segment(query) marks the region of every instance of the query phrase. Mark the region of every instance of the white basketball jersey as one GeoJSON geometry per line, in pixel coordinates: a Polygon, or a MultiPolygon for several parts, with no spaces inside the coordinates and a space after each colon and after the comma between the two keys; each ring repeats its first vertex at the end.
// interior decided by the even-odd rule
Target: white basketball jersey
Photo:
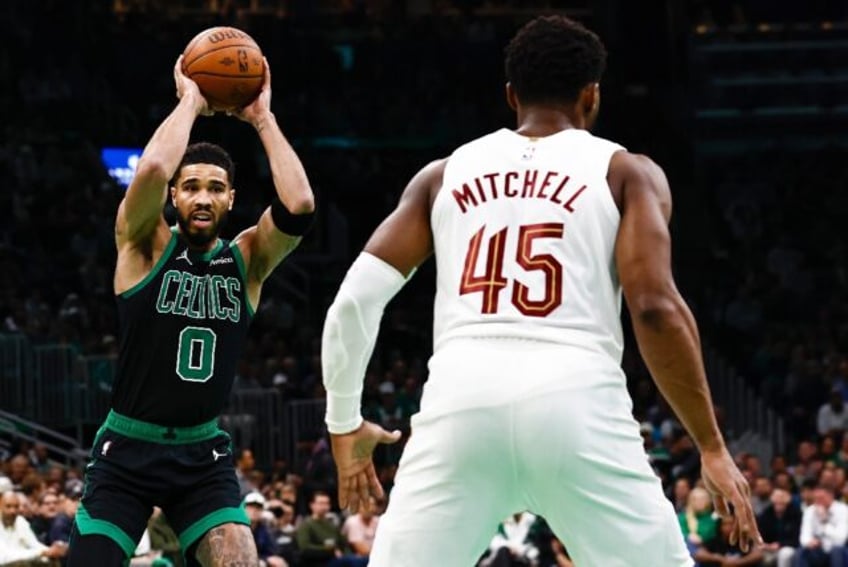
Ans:
{"type": "Polygon", "coordinates": [[[450,156],[444,171],[443,184],[432,205],[431,220],[437,266],[437,288],[434,323],[434,351],[454,337],[512,337],[553,342],[584,348],[611,356],[620,364],[623,342],[620,318],[621,293],[613,255],[620,217],[606,180],[611,155],[623,147],[579,129],[569,129],[544,138],[529,138],[504,128],[460,147],[450,156]]]}

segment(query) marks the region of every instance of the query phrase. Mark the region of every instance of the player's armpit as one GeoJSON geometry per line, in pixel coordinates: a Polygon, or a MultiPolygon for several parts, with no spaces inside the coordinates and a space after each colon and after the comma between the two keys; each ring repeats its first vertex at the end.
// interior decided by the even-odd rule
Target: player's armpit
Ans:
{"type": "Polygon", "coordinates": [[[406,277],[433,253],[433,242],[430,224],[430,212],[432,201],[442,182],[442,178],[447,159],[432,162],[423,168],[410,182],[405,189],[397,207],[381,224],[372,235],[365,247],[365,251],[381,259],[394,267],[406,277]]]}

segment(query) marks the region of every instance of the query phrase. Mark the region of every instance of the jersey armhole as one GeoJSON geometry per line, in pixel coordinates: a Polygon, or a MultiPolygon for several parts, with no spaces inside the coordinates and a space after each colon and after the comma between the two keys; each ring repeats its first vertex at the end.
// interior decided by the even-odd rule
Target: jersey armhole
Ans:
{"type": "Polygon", "coordinates": [[[247,293],[247,278],[245,261],[236,241],[234,239],[229,246],[232,251],[245,291],[244,295],[246,307],[251,318],[254,316],[255,312],[247,293]]]}
{"type": "Polygon", "coordinates": [[[617,224],[621,222],[621,212],[618,207],[613,196],[612,189],[609,184],[608,178],[609,170],[613,156],[620,151],[627,151],[624,147],[616,145],[611,148],[606,162],[607,166],[604,173],[605,193],[601,198],[601,202],[604,209],[607,213],[612,221],[617,224]]]}
{"type": "Polygon", "coordinates": [[[178,239],[176,231],[171,229],[171,237],[166,247],[158,261],[147,275],[139,282],[127,290],[117,296],[126,300],[145,287],[156,276],[167,261],[176,245],[178,239]]]}

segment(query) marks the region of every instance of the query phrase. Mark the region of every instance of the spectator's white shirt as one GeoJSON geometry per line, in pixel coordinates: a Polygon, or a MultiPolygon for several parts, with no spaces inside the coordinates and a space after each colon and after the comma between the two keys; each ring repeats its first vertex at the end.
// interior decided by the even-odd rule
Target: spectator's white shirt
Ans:
{"type": "Polygon", "coordinates": [[[817,427],[819,435],[825,435],[833,430],[848,431],[848,405],[844,406],[841,413],[835,413],[829,403],[825,403],[819,408],[817,418],[817,427]]]}
{"type": "Polygon", "coordinates": [[[25,561],[38,558],[46,547],[38,541],[27,520],[22,516],[17,516],[13,526],[7,527],[0,522],[0,565],[21,561],[25,561]]]}
{"type": "Polygon", "coordinates": [[[357,514],[348,517],[345,521],[342,530],[343,535],[347,538],[348,542],[352,543],[357,542],[365,542],[369,547],[373,545],[377,527],[379,522],[379,516],[372,517],[370,524],[365,524],[361,517],[357,514]]]}
{"type": "Polygon", "coordinates": [[[848,505],[835,500],[830,506],[824,519],[818,514],[816,505],[810,505],[803,511],[800,542],[803,547],[807,547],[814,538],[821,541],[822,549],[828,553],[834,545],[845,545],[848,534],[848,505]]]}

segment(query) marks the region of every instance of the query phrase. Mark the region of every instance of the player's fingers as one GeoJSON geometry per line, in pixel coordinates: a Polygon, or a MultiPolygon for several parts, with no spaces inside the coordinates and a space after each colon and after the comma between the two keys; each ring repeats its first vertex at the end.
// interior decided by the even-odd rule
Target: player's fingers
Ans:
{"type": "Polygon", "coordinates": [[[358,481],[360,504],[360,508],[369,508],[369,501],[371,493],[369,480],[367,475],[364,471],[358,475],[358,481]]]}
{"type": "Polygon", "coordinates": [[[729,542],[731,546],[735,546],[739,540],[739,536],[740,524],[738,518],[733,518],[733,524],[732,528],[728,537],[729,542]]]}
{"type": "Polygon", "coordinates": [[[726,500],[721,494],[715,494],[713,498],[714,502],[714,506],[717,512],[722,518],[726,518],[731,516],[730,510],[726,500]]]}
{"type": "Polygon", "coordinates": [[[758,544],[762,543],[762,539],[757,527],[755,517],[751,506],[747,497],[742,497],[745,499],[740,501],[738,505],[734,504],[739,528],[739,543],[742,550],[746,552],[749,550],[751,542],[758,544]]]}
{"type": "Polygon", "coordinates": [[[340,477],[338,480],[338,494],[339,506],[343,509],[347,507],[348,496],[347,479],[340,477]]]}
{"type": "Polygon", "coordinates": [[[366,469],[371,490],[371,494],[378,500],[384,498],[384,491],[373,464],[366,469]]]}
{"type": "Polygon", "coordinates": [[[357,508],[358,508],[357,504],[358,496],[356,482],[356,475],[351,475],[348,480],[349,484],[348,487],[348,491],[347,508],[354,514],[357,508]]]}
{"type": "Polygon", "coordinates": [[[270,66],[266,57],[263,56],[264,70],[264,79],[266,87],[270,88],[271,81],[271,77],[270,66]]]}

